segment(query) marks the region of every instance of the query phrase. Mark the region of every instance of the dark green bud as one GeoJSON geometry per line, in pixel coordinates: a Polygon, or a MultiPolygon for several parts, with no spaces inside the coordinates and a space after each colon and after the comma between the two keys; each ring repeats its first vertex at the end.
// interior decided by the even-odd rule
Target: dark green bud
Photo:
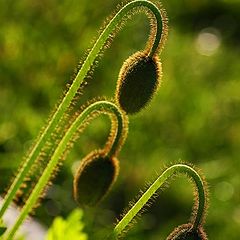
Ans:
{"type": "Polygon", "coordinates": [[[146,53],[142,52],[137,52],[128,58],[124,63],[120,71],[118,81],[116,92],[116,101],[124,111],[128,114],[134,114],[140,111],[149,103],[152,98],[160,85],[160,81],[162,73],[161,64],[157,56],[149,57],[146,53]]]}
{"type": "Polygon", "coordinates": [[[207,240],[207,236],[202,227],[200,226],[199,225],[197,229],[193,228],[193,225],[190,223],[188,224],[181,225],[174,230],[168,237],[167,240],[207,240]]]}
{"type": "Polygon", "coordinates": [[[94,151],[88,155],[83,159],[77,172],[74,179],[74,184],[73,189],[74,197],[77,203],[82,206],[93,206],[97,204],[106,194],[109,190],[116,179],[118,173],[119,167],[118,160],[114,157],[110,157],[106,155],[104,151],[94,151]]]}

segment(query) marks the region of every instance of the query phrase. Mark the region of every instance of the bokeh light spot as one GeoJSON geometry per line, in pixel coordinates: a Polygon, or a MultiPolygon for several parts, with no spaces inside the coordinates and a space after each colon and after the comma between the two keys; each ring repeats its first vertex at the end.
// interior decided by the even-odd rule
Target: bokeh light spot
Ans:
{"type": "Polygon", "coordinates": [[[211,56],[216,53],[219,48],[221,44],[221,39],[220,34],[218,30],[213,28],[205,28],[207,29],[203,29],[198,35],[196,41],[196,49],[199,54],[206,56],[211,56]]]}

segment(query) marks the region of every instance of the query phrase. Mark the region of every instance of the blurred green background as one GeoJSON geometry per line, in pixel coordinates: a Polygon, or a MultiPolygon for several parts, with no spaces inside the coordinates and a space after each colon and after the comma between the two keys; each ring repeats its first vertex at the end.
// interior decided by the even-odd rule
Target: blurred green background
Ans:
{"type": "MultiPolygon", "coordinates": [[[[150,106],[140,114],[130,118],[129,135],[120,155],[121,168],[120,175],[110,194],[94,211],[85,211],[85,229],[91,237],[91,232],[113,223],[123,210],[145,185],[147,181],[155,178],[165,166],[178,162],[190,162],[203,171],[209,184],[210,196],[210,204],[205,228],[210,239],[239,239],[240,231],[240,82],[240,4],[239,0],[163,0],[163,4],[168,13],[170,29],[168,41],[161,56],[164,76],[162,86],[150,106]]],[[[33,1],[35,0],[8,1],[0,0],[0,165],[0,190],[3,195],[24,154],[36,136],[69,83],[75,67],[94,39],[105,18],[113,12],[119,1],[55,0],[33,1]]],[[[66,216],[76,205],[72,199],[72,170],[87,153],[104,145],[109,129],[109,122],[107,118],[98,118],[85,131],[62,167],[41,205],[36,211],[35,215],[43,225],[49,226],[56,215],[66,216]]],[[[129,240],[142,239],[154,240],[165,239],[174,227],[187,222],[192,206],[192,186],[184,177],[174,181],[170,188],[163,192],[146,212],[125,238],[129,240]]],[[[144,15],[136,15],[116,37],[110,48],[106,50],[97,67],[81,100],[83,102],[95,96],[114,96],[116,80],[122,63],[128,56],[144,47],[149,31],[148,21],[144,15]]]]}

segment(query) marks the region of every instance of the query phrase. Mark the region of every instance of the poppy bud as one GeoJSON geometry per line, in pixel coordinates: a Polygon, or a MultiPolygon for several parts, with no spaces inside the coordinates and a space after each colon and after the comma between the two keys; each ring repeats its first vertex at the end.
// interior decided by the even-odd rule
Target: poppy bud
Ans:
{"type": "Polygon", "coordinates": [[[116,179],[118,173],[119,167],[118,160],[114,157],[110,157],[106,155],[104,151],[94,151],[88,155],[83,159],[77,172],[74,179],[73,193],[76,201],[78,203],[82,206],[93,206],[97,204],[105,195],[109,190],[116,179]]]}
{"type": "Polygon", "coordinates": [[[175,229],[174,230],[168,237],[167,240],[207,240],[207,236],[202,227],[203,226],[197,226],[199,227],[195,229],[191,223],[187,224],[185,224],[181,225],[175,229]]]}
{"type": "Polygon", "coordinates": [[[149,57],[146,53],[142,52],[137,52],[128,58],[124,63],[120,71],[117,85],[116,94],[116,101],[124,111],[128,114],[134,114],[140,111],[149,103],[157,89],[160,83],[162,72],[161,64],[157,56],[149,57]]]}

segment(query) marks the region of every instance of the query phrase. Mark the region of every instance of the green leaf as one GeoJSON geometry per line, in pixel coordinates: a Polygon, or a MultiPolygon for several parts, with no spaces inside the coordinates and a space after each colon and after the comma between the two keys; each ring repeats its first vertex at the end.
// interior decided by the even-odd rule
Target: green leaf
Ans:
{"type": "Polygon", "coordinates": [[[86,240],[88,239],[87,235],[83,231],[84,225],[82,221],[81,221],[83,214],[82,210],[80,209],[75,209],[68,217],[65,221],[62,217],[56,217],[53,222],[53,223],[46,236],[45,240],[86,240]]]}

